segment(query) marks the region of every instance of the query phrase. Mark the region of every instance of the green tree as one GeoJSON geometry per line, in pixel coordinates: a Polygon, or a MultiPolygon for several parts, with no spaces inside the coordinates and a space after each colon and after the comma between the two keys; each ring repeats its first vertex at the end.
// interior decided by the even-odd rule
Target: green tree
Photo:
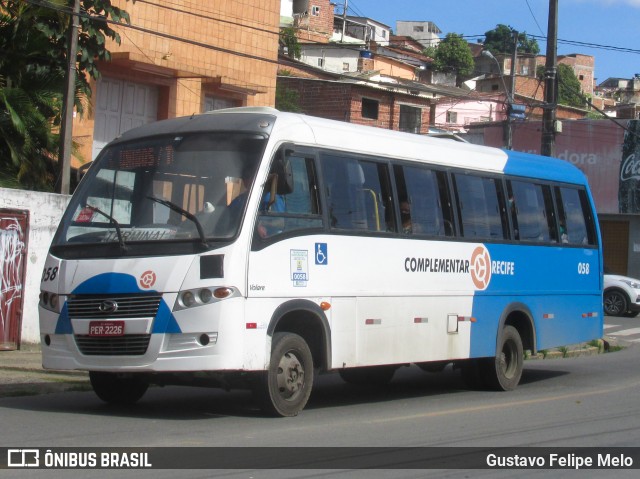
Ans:
{"type": "MultiPolygon", "coordinates": [[[[67,69],[67,33],[70,29],[69,0],[51,0],[41,3],[29,3],[19,0],[0,0],[0,185],[46,190],[52,190],[57,176],[57,136],[53,132],[60,126],[61,104],[65,73],[67,69]]],[[[119,43],[119,37],[106,20],[129,22],[127,13],[112,5],[110,0],[81,0],[80,27],[78,37],[77,74],[75,102],[78,112],[83,113],[83,99],[90,96],[89,78],[99,78],[96,61],[111,59],[105,44],[108,37],[119,43]]]]}
{"type": "MultiPolygon", "coordinates": [[[[502,24],[498,24],[495,29],[485,32],[484,48],[494,54],[502,53],[505,54],[511,54],[513,51],[513,32],[515,31],[512,27],[502,24]]],[[[536,39],[529,39],[525,33],[522,32],[518,34],[518,44],[517,51],[520,53],[538,54],[540,50],[536,39]]]]}
{"type": "MultiPolygon", "coordinates": [[[[556,76],[557,80],[557,103],[563,105],[580,108],[585,108],[587,103],[585,98],[582,93],[582,87],[572,68],[565,64],[558,64],[556,76]]],[[[537,67],[536,74],[539,80],[544,80],[545,66],[541,65],[537,67]]]]}
{"type": "Polygon", "coordinates": [[[474,70],[474,62],[472,54],[468,44],[460,34],[448,33],[444,39],[437,46],[432,66],[434,70],[443,72],[452,71],[456,73],[458,78],[458,82],[472,74],[474,70]]]}
{"type": "Polygon", "coordinates": [[[282,28],[280,33],[281,43],[286,47],[287,51],[287,55],[291,58],[299,59],[301,56],[301,48],[296,35],[296,29],[292,27],[285,27],[287,28],[282,28]]]}
{"type": "Polygon", "coordinates": [[[284,87],[278,84],[276,87],[275,106],[279,111],[294,112],[301,112],[302,110],[300,104],[299,95],[298,91],[284,87]]]}

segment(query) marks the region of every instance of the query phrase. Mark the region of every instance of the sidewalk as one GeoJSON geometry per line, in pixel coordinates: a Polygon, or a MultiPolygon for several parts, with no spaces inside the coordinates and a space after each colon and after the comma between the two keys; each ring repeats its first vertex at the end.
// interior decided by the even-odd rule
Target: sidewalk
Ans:
{"type": "Polygon", "coordinates": [[[68,391],[91,390],[88,373],[79,371],[49,371],[42,368],[40,344],[23,344],[20,350],[14,351],[0,351],[0,397],[26,396],[68,391]]]}
{"type": "MultiPolygon", "coordinates": [[[[80,391],[91,390],[87,371],[59,371],[43,370],[41,362],[41,350],[39,344],[23,344],[20,350],[14,351],[0,351],[0,397],[26,396],[68,391],[80,391]]],[[[527,360],[557,359],[599,354],[605,352],[605,343],[600,339],[598,347],[585,343],[540,352],[535,356],[527,356],[527,360]]],[[[613,346],[615,342],[605,337],[605,341],[613,346]]]]}

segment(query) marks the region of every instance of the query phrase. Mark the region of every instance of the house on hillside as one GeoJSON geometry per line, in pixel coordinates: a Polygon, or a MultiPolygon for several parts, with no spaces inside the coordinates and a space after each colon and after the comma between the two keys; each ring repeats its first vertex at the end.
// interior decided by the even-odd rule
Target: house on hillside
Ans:
{"type": "Polygon", "coordinates": [[[395,35],[411,37],[420,43],[424,47],[436,47],[440,41],[440,35],[443,33],[437,25],[430,21],[397,21],[395,35]]]}

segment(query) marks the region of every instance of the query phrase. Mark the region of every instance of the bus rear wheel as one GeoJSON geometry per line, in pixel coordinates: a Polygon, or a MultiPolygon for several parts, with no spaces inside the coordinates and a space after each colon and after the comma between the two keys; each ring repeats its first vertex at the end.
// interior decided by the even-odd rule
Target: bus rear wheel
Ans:
{"type": "Polygon", "coordinates": [[[140,378],[133,375],[125,375],[114,373],[91,371],[89,374],[90,382],[95,393],[101,400],[111,404],[134,404],[144,395],[150,385],[147,382],[140,378]]]}
{"type": "Polygon", "coordinates": [[[256,391],[258,399],[264,411],[269,414],[286,417],[296,416],[305,406],[310,396],[312,388],[314,375],[313,357],[305,340],[297,334],[291,333],[275,333],[272,340],[272,351],[268,370],[261,374],[256,391]]]}
{"type": "Polygon", "coordinates": [[[503,329],[496,357],[481,360],[480,367],[485,385],[492,389],[504,391],[516,389],[522,375],[524,359],[524,353],[522,341],[518,331],[514,326],[507,325],[503,329]]]}

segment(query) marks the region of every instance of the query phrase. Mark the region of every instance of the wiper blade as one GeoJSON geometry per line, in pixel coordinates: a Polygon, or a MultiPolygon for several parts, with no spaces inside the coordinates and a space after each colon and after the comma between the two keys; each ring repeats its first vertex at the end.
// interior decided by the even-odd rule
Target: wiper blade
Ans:
{"type": "Polygon", "coordinates": [[[118,237],[119,245],[122,251],[126,251],[127,249],[121,229],[120,225],[116,219],[112,216],[98,208],[89,204],[85,204],[85,208],[89,209],[103,216],[109,220],[111,224],[113,224],[116,231],[117,237],[118,237]]]}
{"type": "Polygon", "coordinates": [[[204,247],[208,248],[209,246],[206,240],[206,237],[201,223],[196,216],[186,210],[175,204],[167,200],[166,200],[152,196],[147,196],[147,198],[158,203],[163,205],[185,217],[194,223],[201,241],[204,247]]]}

